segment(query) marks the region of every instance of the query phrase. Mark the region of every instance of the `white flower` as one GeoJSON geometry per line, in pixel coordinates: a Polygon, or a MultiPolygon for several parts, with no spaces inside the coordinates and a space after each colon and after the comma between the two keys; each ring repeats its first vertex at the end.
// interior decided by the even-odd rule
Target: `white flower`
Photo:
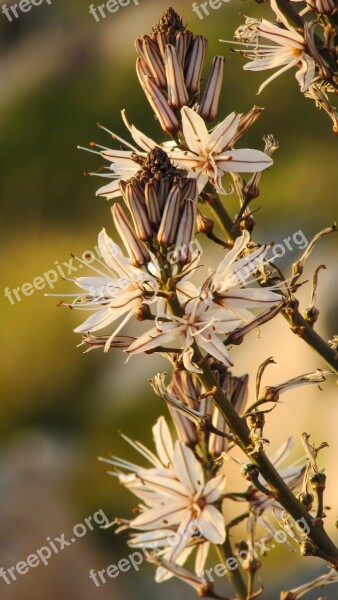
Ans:
{"type": "Polygon", "coordinates": [[[98,239],[99,248],[104,264],[100,261],[100,270],[90,264],[90,268],[101,275],[93,277],[77,277],[72,279],[79,287],[86,291],[85,295],[77,296],[70,307],[94,312],[87,320],[74,330],[78,333],[91,333],[99,330],[109,325],[126,314],[123,320],[106,342],[105,348],[108,349],[113,339],[122,328],[133,316],[136,310],[143,304],[148,304],[155,301],[158,288],[158,282],[155,276],[150,275],[144,268],[132,266],[130,258],[124,257],[119,247],[106,233],[104,229],[100,232],[98,239]],[[101,270],[105,268],[107,273],[101,270]]]}
{"type": "MultiPolygon", "coordinates": [[[[197,576],[202,574],[210,543],[221,544],[225,541],[225,524],[220,508],[225,482],[224,475],[217,476],[208,480],[199,461],[191,450],[180,441],[176,441],[174,446],[165,418],[160,417],[153,428],[153,433],[157,456],[140,443],[123,436],[135,449],[147,459],[152,467],[145,468],[114,456],[109,459],[101,459],[117,468],[117,472],[110,472],[128,489],[141,500],[138,515],[131,521],[122,520],[122,529],[130,528],[139,532],[133,533],[128,545],[134,548],[147,548],[158,552],[163,560],[182,566],[197,544],[196,569],[197,576]]],[[[156,581],[160,582],[170,578],[174,574],[161,565],[156,572],[156,581]]]]}
{"type": "Polygon", "coordinates": [[[104,148],[99,152],[90,150],[100,155],[111,163],[106,173],[91,173],[91,174],[114,180],[97,190],[96,195],[105,197],[109,200],[121,195],[120,187],[120,181],[132,178],[140,169],[140,165],[137,161],[137,155],[144,158],[157,146],[166,152],[176,166],[186,170],[188,177],[197,179],[199,193],[201,192],[209,179],[220,193],[227,193],[224,189],[221,182],[224,173],[235,172],[243,172],[252,173],[259,172],[271,166],[273,161],[268,155],[261,151],[248,149],[232,149],[233,142],[241,135],[241,114],[232,113],[209,133],[202,117],[188,107],[183,107],[181,112],[183,131],[188,150],[177,147],[175,142],[170,141],[159,144],[144,134],[128,122],[124,110],[121,117],[138,147],[132,145],[113,133],[109,132],[113,139],[120,141],[128,150],[116,150],[104,148]]]}
{"type": "Polygon", "coordinates": [[[262,246],[253,252],[239,259],[239,255],[246,249],[251,237],[248,231],[244,231],[240,237],[236,239],[234,246],[225,256],[216,269],[210,280],[209,286],[216,303],[230,310],[245,321],[251,320],[254,315],[247,309],[262,308],[267,308],[281,301],[281,295],[274,292],[267,288],[251,287],[246,286],[254,273],[264,266],[264,261],[267,250],[267,246],[262,246]]]}
{"type": "Polygon", "coordinates": [[[182,349],[180,356],[186,369],[195,372],[201,372],[197,365],[192,362],[194,352],[192,346],[195,340],[198,345],[215,358],[227,365],[232,365],[229,352],[218,336],[232,331],[241,325],[241,320],[232,312],[224,308],[211,309],[211,295],[203,291],[198,297],[188,301],[185,306],[185,313],[183,317],[171,316],[171,321],[161,323],[144,334],[130,345],[127,351],[132,354],[137,354],[173,342],[177,341],[182,349]]]}
{"type": "Polygon", "coordinates": [[[227,193],[222,186],[222,178],[225,173],[234,172],[242,172],[253,173],[262,171],[272,165],[273,161],[268,155],[261,151],[249,149],[231,149],[234,142],[240,135],[239,131],[242,115],[234,112],[227,117],[210,132],[207,130],[204,120],[193,110],[186,106],[181,109],[183,133],[189,151],[175,149],[167,152],[175,164],[188,170],[188,176],[197,178],[198,188],[201,193],[209,179],[219,193],[227,193]]]}
{"type": "Polygon", "coordinates": [[[235,37],[246,46],[242,53],[252,61],[244,65],[245,70],[257,71],[277,68],[279,69],[261,85],[258,91],[258,94],[274,79],[292,67],[299,67],[296,76],[302,92],[307,91],[315,77],[315,62],[308,52],[304,37],[291,26],[279,10],[275,2],[271,0],[271,6],[284,27],[277,26],[264,19],[246,18],[246,23],[237,29],[235,37]],[[260,39],[267,40],[275,43],[267,44],[260,43],[260,39]]]}

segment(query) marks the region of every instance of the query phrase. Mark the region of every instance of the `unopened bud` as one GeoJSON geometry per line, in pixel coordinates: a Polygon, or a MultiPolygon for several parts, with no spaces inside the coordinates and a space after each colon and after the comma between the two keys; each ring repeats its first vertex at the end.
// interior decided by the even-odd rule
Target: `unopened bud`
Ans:
{"type": "Polygon", "coordinates": [[[142,87],[143,87],[143,83],[145,78],[151,76],[151,73],[147,66],[146,62],[142,59],[138,57],[136,64],[136,70],[139,81],[142,87]]]}
{"type": "Polygon", "coordinates": [[[176,133],[180,128],[180,124],[174,112],[168,103],[164,95],[156,85],[154,81],[151,77],[145,77],[143,84],[147,98],[155,113],[159,121],[162,128],[166,133],[171,134],[176,133]]]}
{"type": "Polygon", "coordinates": [[[144,36],[142,44],[143,48],[143,52],[141,55],[144,59],[148,68],[152,75],[156,84],[160,88],[165,89],[166,85],[166,78],[164,66],[160,52],[158,47],[156,43],[148,36],[144,36]]]}
{"type": "Polygon", "coordinates": [[[313,306],[310,307],[304,310],[303,314],[306,321],[312,325],[317,321],[320,311],[316,308],[313,306]]]}
{"type": "Polygon", "coordinates": [[[214,57],[211,69],[198,111],[200,116],[207,121],[212,121],[216,118],[218,109],[219,100],[223,82],[224,66],[224,57],[218,56],[214,57]]]}
{"type": "Polygon", "coordinates": [[[145,304],[141,304],[134,313],[135,318],[140,321],[148,320],[151,315],[151,311],[149,305],[145,304]]]}
{"type": "Polygon", "coordinates": [[[185,82],[187,90],[192,93],[195,94],[199,93],[200,89],[200,84],[202,71],[206,54],[207,48],[207,40],[203,36],[197,35],[192,44],[192,48],[189,56],[187,60],[185,82]]]}
{"type": "Polygon", "coordinates": [[[148,218],[146,211],[143,206],[140,202],[134,189],[134,183],[128,183],[126,187],[125,193],[127,202],[133,221],[135,231],[138,238],[145,242],[153,240],[153,231],[148,218]]]}
{"type": "Polygon", "coordinates": [[[314,498],[313,494],[312,494],[305,492],[300,492],[297,497],[301,504],[309,511],[312,509],[314,498]]]}
{"type": "Polygon", "coordinates": [[[159,203],[157,191],[153,183],[146,183],[145,190],[145,195],[146,205],[150,222],[154,225],[159,225],[161,220],[160,208],[159,203]]]}
{"type": "Polygon", "coordinates": [[[159,244],[166,246],[171,246],[175,242],[178,225],[181,196],[181,188],[175,184],[172,188],[167,198],[163,213],[159,230],[157,237],[159,244]]]}
{"type": "Polygon", "coordinates": [[[178,58],[176,50],[172,45],[168,45],[165,50],[165,64],[169,104],[175,109],[179,109],[188,103],[189,97],[185,86],[183,70],[178,58]]]}
{"type": "Polygon", "coordinates": [[[306,4],[315,12],[319,13],[320,14],[331,14],[335,9],[337,5],[335,0],[306,0],[306,4]]]}
{"type": "Polygon", "coordinates": [[[134,265],[141,266],[151,261],[150,254],[142,242],[137,238],[133,229],[120,205],[116,203],[112,208],[112,213],[115,226],[123,242],[134,265]]]}
{"type": "Polygon", "coordinates": [[[196,219],[196,203],[194,199],[188,199],[185,203],[176,238],[176,244],[174,256],[178,263],[185,264],[191,261],[191,251],[190,244],[194,234],[196,219]]]}
{"type": "Polygon", "coordinates": [[[325,473],[321,472],[317,472],[312,475],[309,479],[312,489],[316,491],[322,491],[325,489],[326,481],[326,477],[325,473]]]}

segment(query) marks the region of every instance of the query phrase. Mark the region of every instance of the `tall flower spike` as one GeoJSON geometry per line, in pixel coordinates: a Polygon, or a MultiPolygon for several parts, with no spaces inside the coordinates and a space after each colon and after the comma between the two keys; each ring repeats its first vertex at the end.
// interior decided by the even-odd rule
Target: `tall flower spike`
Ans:
{"type": "MultiPolygon", "coordinates": [[[[173,565],[182,566],[193,550],[197,548],[196,564],[198,565],[198,575],[202,574],[210,543],[221,544],[225,541],[225,527],[223,517],[219,509],[224,490],[225,480],[224,475],[207,479],[200,462],[192,451],[180,441],[173,442],[166,421],[161,416],[153,428],[153,433],[157,456],[141,444],[123,436],[135,449],[147,459],[149,466],[142,467],[114,456],[103,461],[116,468],[109,473],[118,477],[120,483],[142,501],[136,517],[130,521],[123,521],[123,529],[128,528],[135,530],[128,544],[133,548],[148,548],[152,550],[161,549],[161,559],[173,565]]],[[[156,582],[167,581],[174,573],[164,565],[160,565],[156,573],[156,582]]]]}

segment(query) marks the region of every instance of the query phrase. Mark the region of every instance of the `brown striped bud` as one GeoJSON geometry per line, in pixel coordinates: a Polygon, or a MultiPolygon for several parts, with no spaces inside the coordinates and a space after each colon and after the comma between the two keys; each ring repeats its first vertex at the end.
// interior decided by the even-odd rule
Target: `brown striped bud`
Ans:
{"type": "Polygon", "coordinates": [[[191,258],[191,241],[194,236],[196,220],[196,203],[194,199],[188,199],[185,203],[184,209],[181,217],[177,233],[174,256],[174,261],[183,264],[190,262],[191,258]]]}
{"type": "Polygon", "coordinates": [[[151,73],[147,66],[145,61],[143,59],[139,58],[138,57],[136,64],[136,70],[139,81],[142,87],[143,87],[143,82],[145,78],[146,77],[151,76],[151,73]]]}
{"type": "Polygon", "coordinates": [[[316,12],[320,14],[330,14],[334,11],[337,6],[336,0],[306,0],[307,5],[315,12],[316,12]]]}
{"type": "Polygon", "coordinates": [[[200,83],[202,71],[206,54],[207,48],[207,40],[203,36],[197,35],[192,44],[192,48],[186,62],[185,84],[188,91],[194,94],[199,93],[200,89],[200,83]]]}
{"type": "Polygon", "coordinates": [[[174,112],[168,103],[164,95],[156,85],[154,81],[151,77],[145,77],[143,85],[147,98],[157,117],[163,130],[170,135],[177,132],[180,128],[180,124],[174,112]]]}
{"type": "Polygon", "coordinates": [[[199,107],[198,112],[206,121],[211,121],[215,119],[217,115],[219,100],[222,87],[224,70],[224,57],[216,56],[214,58],[207,82],[201,102],[199,107]]]}
{"type": "Polygon", "coordinates": [[[119,204],[115,203],[112,209],[112,213],[115,226],[126,248],[132,263],[136,266],[141,266],[146,264],[151,261],[150,254],[144,245],[137,237],[123,210],[119,204]]]}
{"type": "Polygon", "coordinates": [[[158,243],[164,246],[170,246],[174,244],[178,227],[180,207],[181,197],[181,189],[179,185],[174,185],[168,195],[164,209],[158,233],[157,237],[158,243]]]}
{"type": "Polygon", "coordinates": [[[172,45],[168,45],[165,50],[165,64],[168,93],[168,101],[171,106],[176,109],[180,109],[188,103],[189,97],[185,86],[183,70],[178,58],[176,50],[172,45]]]}
{"type": "Polygon", "coordinates": [[[134,187],[134,183],[128,183],[126,187],[126,197],[128,205],[133,221],[135,231],[138,238],[145,242],[153,240],[153,231],[149,221],[147,213],[145,209],[139,200],[135,192],[134,187]]]}
{"type": "Polygon", "coordinates": [[[193,34],[189,31],[185,30],[187,31],[182,32],[178,32],[176,35],[175,46],[177,54],[180,63],[184,68],[187,52],[193,38],[193,34]]]}
{"type": "Polygon", "coordinates": [[[145,196],[146,204],[149,220],[153,225],[159,225],[161,220],[160,208],[159,203],[157,191],[154,183],[146,183],[145,188],[145,196]]]}
{"type": "Polygon", "coordinates": [[[143,41],[143,50],[146,64],[152,75],[156,84],[160,88],[165,88],[167,83],[164,65],[158,46],[155,41],[148,36],[144,36],[143,41]]]}
{"type": "Polygon", "coordinates": [[[253,106],[253,107],[249,112],[245,114],[240,118],[236,133],[232,141],[233,145],[255,122],[259,117],[261,113],[264,109],[257,106],[253,106]]]}

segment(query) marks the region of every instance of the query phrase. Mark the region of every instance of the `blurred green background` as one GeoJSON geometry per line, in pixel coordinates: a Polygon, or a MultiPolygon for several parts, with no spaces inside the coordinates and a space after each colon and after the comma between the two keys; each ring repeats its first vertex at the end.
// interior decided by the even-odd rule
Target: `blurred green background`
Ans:
{"type": "MultiPolygon", "coordinates": [[[[44,298],[44,289],[13,303],[4,295],[5,288],[15,289],[69,260],[70,253],[80,254],[96,245],[98,231],[104,226],[113,234],[109,204],[94,195],[102,180],[84,177],[82,171],[95,169],[102,161],[75,148],[94,140],[109,147],[110,139],[95,126],[98,121],[125,137],[119,110],[126,108],[129,121],[160,142],[163,136],[142,94],[135,73],[134,38],[152,30],[168,2],[144,0],[124,8],[97,23],[89,13],[87,1],[54,0],[50,6],[45,2],[10,23],[0,11],[0,95],[1,173],[0,177],[2,274],[0,294],[2,332],[1,391],[0,562],[7,569],[44,544],[46,536],[55,537],[100,508],[110,517],[129,516],[134,503],[131,497],[103,473],[95,457],[112,451],[131,457],[133,453],[120,442],[118,430],[149,444],[151,426],[165,409],[147,388],[147,378],[168,365],[160,359],[135,358],[126,365],[123,353],[94,351],[84,356],[72,329],[81,322],[82,314],[56,307],[57,298],[44,298]]],[[[262,147],[261,135],[272,132],[281,144],[273,168],[263,175],[260,198],[256,200],[258,241],[280,241],[300,228],[308,238],[335,219],[333,190],[337,189],[337,144],[328,119],[300,94],[292,72],[280,77],[257,98],[256,92],[267,73],[243,73],[241,57],[219,42],[219,38],[231,40],[235,28],[241,23],[240,13],[257,16],[270,14],[264,5],[233,0],[200,21],[192,11],[191,1],[171,2],[194,32],[209,37],[208,66],[214,54],[226,55],[225,81],[219,119],[233,110],[248,111],[254,103],[267,108],[259,120],[237,147],[262,147]]],[[[169,598],[174,593],[195,597],[183,584],[172,581],[159,587],[153,582],[151,566],[144,566],[139,574],[124,575],[97,589],[87,576],[90,568],[100,569],[128,554],[124,536],[97,529],[53,559],[49,567],[39,567],[8,587],[0,579],[1,599],[59,600],[64,593],[74,600],[97,598],[169,598]]],[[[300,435],[304,429],[316,432],[318,443],[324,438],[331,444],[326,454],[332,504],[338,488],[335,458],[338,450],[334,382],[329,380],[324,392],[292,393],[272,415],[268,431],[274,450],[291,432],[300,435]]],[[[278,362],[267,383],[274,383],[324,365],[288,331],[287,325],[281,320],[265,327],[259,343],[255,333],[234,352],[237,373],[250,372],[253,377],[261,361],[272,354],[278,362]]],[[[332,267],[320,277],[322,283],[318,297],[322,311],[319,328],[327,338],[337,331],[335,292],[337,288],[337,260],[333,261],[334,239],[325,239],[309,266],[307,278],[314,267],[324,261],[332,267]]],[[[284,550],[268,557],[265,572],[276,575],[266,586],[273,599],[287,579],[294,584],[320,571],[317,561],[298,563],[284,550]]],[[[55,293],[72,292],[71,284],[60,279],[55,284],[55,293]]],[[[300,253],[286,256],[282,264],[290,264],[300,253]]],[[[304,307],[309,298],[309,287],[303,289],[304,307]]],[[[327,598],[336,598],[336,592],[328,589],[327,598]]],[[[331,526],[338,511],[332,509],[331,526]]]]}

